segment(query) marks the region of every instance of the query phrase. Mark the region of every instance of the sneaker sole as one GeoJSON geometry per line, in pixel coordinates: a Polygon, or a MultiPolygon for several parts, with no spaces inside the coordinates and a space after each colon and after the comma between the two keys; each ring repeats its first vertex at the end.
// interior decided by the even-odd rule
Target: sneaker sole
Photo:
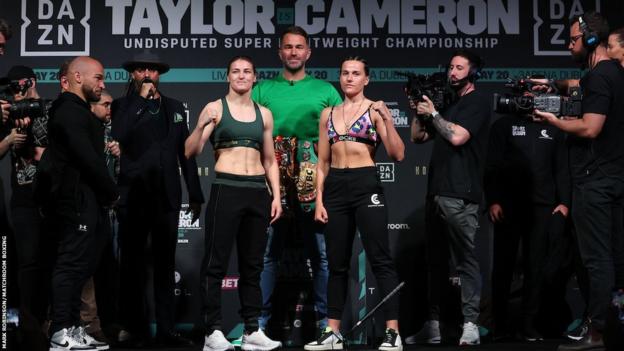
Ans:
{"type": "Polygon", "coordinates": [[[232,345],[228,346],[229,347],[219,348],[214,348],[206,347],[204,344],[204,348],[203,346],[202,351],[224,351],[233,350],[236,348],[232,345]]]}
{"type": "Polygon", "coordinates": [[[338,350],[343,350],[343,345],[342,343],[340,344],[334,345],[330,347],[326,347],[329,345],[304,345],[304,350],[309,351],[319,351],[338,350]]]}
{"type": "MultiPolygon", "coordinates": [[[[52,347],[52,345],[49,349],[49,351],[69,351],[72,350],[64,347],[52,347]]],[[[94,347],[92,348],[75,349],[75,350],[88,351],[93,351],[98,350],[94,347]]]]}
{"type": "Polygon", "coordinates": [[[460,342],[459,346],[473,346],[480,345],[480,340],[478,340],[474,342],[460,342]]]}
{"type": "Polygon", "coordinates": [[[97,350],[109,350],[110,348],[110,346],[108,345],[103,345],[101,346],[95,346],[97,350]]]}
{"type": "Polygon", "coordinates": [[[377,349],[380,351],[402,351],[403,349],[403,347],[402,346],[388,347],[381,347],[381,346],[377,349]]]}
{"type": "Polygon", "coordinates": [[[540,337],[541,338],[532,338],[524,337],[524,340],[528,342],[537,342],[544,341],[544,339],[540,337]]]}
{"type": "Polygon", "coordinates": [[[244,345],[245,344],[241,345],[241,349],[245,351],[269,351],[276,350],[281,348],[281,345],[276,346],[271,348],[269,347],[262,347],[258,346],[244,345]]]}
{"type": "Polygon", "coordinates": [[[411,340],[405,339],[405,344],[409,345],[424,344],[436,345],[441,343],[441,337],[435,337],[437,338],[433,338],[426,340],[411,340]]]}

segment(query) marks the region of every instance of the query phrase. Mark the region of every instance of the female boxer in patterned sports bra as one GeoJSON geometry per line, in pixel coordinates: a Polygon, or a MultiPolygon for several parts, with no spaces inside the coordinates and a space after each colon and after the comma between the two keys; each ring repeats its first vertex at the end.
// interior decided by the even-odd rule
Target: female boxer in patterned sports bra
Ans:
{"type": "Polygon", "coordinates": [[[210,139],[215,151],[215,179],[212,185],[209,202],[205,215],[205,251],[200,274],[200,284],[203,296],[203,308],[202,315],[206,329],[204,351],[225,351],[234,349],[221,332],[221,283],[226,273],[233,244],[236,237],[240,277],[239,290],[241,305],[240,313],[244,321],[243,350],[269,351],[280,347],[281,343],[269,339],[258,326],[262,297],[259,284],[263,263],[263,255],[266,245],[268,223],[274,221],[282,214],[279,190],[278,167],[275,158],[272,135],[273,119],[269,110],[251,101],[251,90],[256,79],[256,71],[250,57],[239,56],[232,59],[228,65],[227,74],[229,92],[224,98],[208,103],[200,114],[197,125],[185,143],[185,153],[187,157],[201,153],[204,145],[210,139]]]}
{"type": "MultiPolygon", "coordinates": [[[[353,242],[357,228],[380,290],[380,296],[385,296],[398,285],[398,279],[390,253],[387,228],[387,213],[383,191],[378,178],[374,159],[378,144],[382,141],[389,157],[400,162],[404,156],[404,145],[393,124],[392,116],[383,101],[374,102],[364,97],[364,88],[369,82],[369,68],[365,60],[354,56],[342,62],[340,76],[340,85],[345,96],[343,104],[322,111],[319,127],[317,193],[315,219],[326,224],[325,237],[330,273],[328,285],[328,326],[318,340],[305,345],[305,350],[331,350],[342,349],[342,338],[339,332],[341,318],[348,285],[348,274],[353,242]]],[[[398,296],[393,296],[384,306],[386,329],[385,337],[379,349],[385,351],[401,351],[402,345],[398,332],[398,296]]]]}

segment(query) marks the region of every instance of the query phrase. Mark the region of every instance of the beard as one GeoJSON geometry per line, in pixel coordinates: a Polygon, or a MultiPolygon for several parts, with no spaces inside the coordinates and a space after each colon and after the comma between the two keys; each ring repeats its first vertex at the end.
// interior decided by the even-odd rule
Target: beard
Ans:
{"type": "Polygon", "coordinates": [[[454,91],[458,91],[464,88],[470,81],[469,79],[465,78],[454,81],[453,81],[449,79],[449,85],[454,91]]]}
{"type": "Polygon", "coordinates": [[[101,96],[101,90],[97,90],[93,87],[92,87],[84,85],[82,87],[82,91],[85,97],[86,101],[90,103],[93,102],[97,102],[100,100],[101,96]]]}
{"type": "Polygon", "coordinates": [[[581,52],[577,52],[577,53],[572,52],[572,57],[575,63],[581,64],[585,64],[587,60],[589,52],[588,54],[588,52],[584,47],[581,52]]]}
{"type": "Polygon", "coordinates": [[[304,66],[305,65],[305,61],[301,61],[298,65],[294,66],[290,66],[287,61],[284,61],[284,67],[288,72],[292,73],[296,73],[300,71],[304,66]]]}
{"type": "Polygon", "coordinates": [[[134,88],[137,93],[141,91],[141,88],[144,83],[148,83],[148,82],[153,84],[155,89],[157,90],[159,81],[157,80],[152,80],[148,78],[144,78],[146,79],[136,80],[133,79],[133,84],[134,88]]]}

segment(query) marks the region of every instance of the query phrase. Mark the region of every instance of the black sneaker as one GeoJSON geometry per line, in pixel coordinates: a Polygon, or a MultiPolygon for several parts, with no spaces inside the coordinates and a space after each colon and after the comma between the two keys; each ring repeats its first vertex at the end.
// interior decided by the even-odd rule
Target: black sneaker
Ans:
{"type": "Polygon", "coordinates": [[[523,332],[523,336],[524,340],[531,342],[542,341],[544,340],[541,334],[531,325],[525,325],[523,332]]]}
{"type": "Polygon", "coordinates": [[[578,341],[582,339],[588,332],[588,325],[587,321],[583,321],[585,322],[580,323],[575,327],[566,332],[566,337],[572,340],[578,341]]]}
{"type": "Polygon", "coordinates": [[[604,350],[605,346],[601,334],[594,332],[588,331],[583,338],[577,341],[567,344],[563,344],[558,346],[557,351],[576,351],[599,350],[604,350]]]}
{"type": "Polygon", "coordinates": [[[394,329],[390,328],[386,328],[383,343],[377,348],[381,351],[402,351],[403,348],[401,339],[398,333],[394,329]]]}

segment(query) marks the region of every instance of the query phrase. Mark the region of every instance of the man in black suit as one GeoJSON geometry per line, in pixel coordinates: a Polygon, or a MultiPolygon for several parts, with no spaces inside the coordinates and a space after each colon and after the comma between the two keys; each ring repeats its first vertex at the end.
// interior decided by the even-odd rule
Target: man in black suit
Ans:
{"type": "Polygon", "coordinates": [[[184,155],[184,143],[189,134],[185,112],[182,103],[174,99],[166,97],[158,90],[159,76],[169,70],[169,66],[161,62],[156,55],[145,52],[123,66],[131,75],[127,96],[114,100],[112,107],[113,121],[112,130],[113,138],[118,141],[122,150],[118,183],[121,195],[119,217],[119,235],[122,294],[120,304],[122,320],[135,343],[142,343],[148,338],[149,324],[145,295],[146,282],[145,249],[147,238],[151,233],[151,246],[154,259],[154,295],[157,332],[155,341],[167,345],[178,345],[191,343],[174,332],[174,270],[181,194],[180,167],[188,189],[190,209],[193,213],[193,221],[198,220],[204,198],[201,191],[195,158],[187,160],[184,155]]]}
{"type": "Polygon", "coordinates": [[[98,61],[89,57],[78,57],[69,64],[67,77],[68,87],[52,105],[48,126],[48,147],[41,158],[37,171],[36,198],[50,222],[50,226],[58,241],[52,281],[52,314],[50,350],[95,350],[94,340],[88,336],[80,325],[80,297],[83,285],[95,270],[107,233],[105,208],[113,205],[120,199],[116,187],[106,168],[103,151],[103,129],[101,123],[90,110],[90,102],[99,101],[104,84],[104,69],[98,61]]]}

